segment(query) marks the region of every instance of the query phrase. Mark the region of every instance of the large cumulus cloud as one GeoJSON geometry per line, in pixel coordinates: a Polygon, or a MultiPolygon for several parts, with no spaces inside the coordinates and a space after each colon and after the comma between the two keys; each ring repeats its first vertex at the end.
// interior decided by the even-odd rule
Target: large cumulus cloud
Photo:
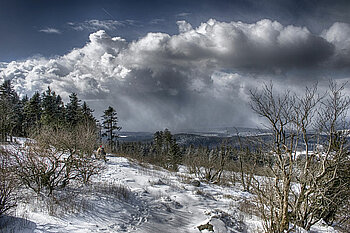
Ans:
{"type": "MultiPolygon", "coordinates": [[[[173,36],[163,33],[149,33],[136,41],[128,42],[119,37],[112,37],[102,30],[92,33],[87,44],[81,48],[75,49],[65,55],[52,58],[33,58],[22,61],[14,61],[0,66],[0,78],[11,80],[19,93],[31,95],[36,91],[41,91],[50,86],[65,98],[72,92],[76,92],[93,107],[97,109],[98,115],[109,105],[117,107],[122,126],[127,130],[152,130],[167,127],[174,129],[219,126],[249,126],[256,118],[251,114],[247,105],[248,97],[248,90],[260,84],[265,80],[274,79],[281,82],[293,84],[293,73],[302,72],[311,72],[315,70],[326,70],[336,67],[345,67],[349,65],[350,51],[349,39],[350,32],[348,24],[336,23],[320,35],[313,34],[306,27],[284,26],[278,22],[269,20],[262,20],[253,24],[238,22],[220,22],[212,19],[196,28],[184,21],[178,21],[179,33],[173,36]]],[[[338,76],[347,75],[347,73],[342,73],[338,76]]]]}
{"type": "Polygon", "coordinates": [[[350,63],[350,25],[345,23],[335,23],[328,29],[323,31],[322,36],[324,38],[330,43],[334,45],[336,51],[333,57],[332,56],[332,62],[335,68],[344,68],[349,69],[350,63]]]}

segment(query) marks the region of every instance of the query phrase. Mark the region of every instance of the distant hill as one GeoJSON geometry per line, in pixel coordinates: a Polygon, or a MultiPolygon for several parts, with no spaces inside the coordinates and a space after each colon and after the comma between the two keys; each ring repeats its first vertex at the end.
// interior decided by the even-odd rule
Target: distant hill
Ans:
{"type": "MultiPolygon", "coordinates": [[[[252,128],[234,127],[226,127],[224,128],[202,129],[192,129],[177,131],[173,132],[174,135],[178,144],[182,146],[202,146],[212,148],[225,144],[235,147],[240,147],[239,137],[244,138],[250,137],[253,142],[255,137],[259,137],[259,140],[267,141],[271,140],[270,133],[266,130],[252,128]]],[[[153,142],[153,132],[120,132],[119,134],[120,136],[118,140],[121,142],[153,142]]],[[[326,135],[320,135],[320,138],[310,137],[310,141],[311,145],[315,145],[315,147],[317,143],[324,143],[327,138],[326,135]]],[[[300,149],[303,149],[303,143],[301,140],[299,144],[300,149]]]]}
{"type": "MultiPolygon", "coordinates": [[[[253,136],[266,135],[268,131],[257,129],[252,128],[232,127],[227,127],[223,128],[199,129],[193,129],[181,130],[173,132],[176,139],[179,145],[186,146],[192,145],[197,146],[214,147],[219,146],[224,143],[235,146],[239,146],[238,140],[238,136],[242,137],[253,136]]],[[[120,132],[119,134],[120,136],[118,140],[121,142],[152,142],[154,133],[148,132],[120,132]]]]}
{"type": "Polygon", "coordinates": [[[254,136],[258,135],[265,134],[268,132],[266,129],[251,128],[241,127],[220,127],[218,128],[197,129],[192,129],[182,130],[176,131],[176,134],[190,134],[203,136],[216,137],[231,137],[239,135],[240,136],[254,136]]]}

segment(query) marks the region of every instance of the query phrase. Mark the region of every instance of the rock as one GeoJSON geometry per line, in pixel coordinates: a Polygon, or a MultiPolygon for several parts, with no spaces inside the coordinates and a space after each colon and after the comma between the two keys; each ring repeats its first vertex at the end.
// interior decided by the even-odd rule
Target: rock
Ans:
{"type": "Polygon", "coordinates": [[[214,232],[213,225],[212,226],[209,222],[206,224],[204,224],[197,227],[199,230],[200,231],[207,230],[213,232],[214,232]]]}
{"type": "Polygon", "coordinates": [[[199,187],[200,185],[200,181],[196,180],[193,180],[193,182],[192,180],[190,184],[196,187],[199,187]]]}

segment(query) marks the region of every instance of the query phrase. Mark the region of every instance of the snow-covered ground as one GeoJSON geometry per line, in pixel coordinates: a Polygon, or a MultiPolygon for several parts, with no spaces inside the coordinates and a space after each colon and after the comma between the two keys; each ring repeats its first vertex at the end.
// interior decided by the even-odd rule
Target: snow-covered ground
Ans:
{"type": "MultiPolygon", "coordinates": [[[[254,212],[248,203],[251,198],[250,193],[242,192],[239,186],[224,187],[213,184],[200,183],[199,188],[192,177],[182,168],[180,173],[171,172],[148,165],[142,165],[123,157],[109,157],[105,168],[100,175],[93,178],[91,186],[71,186],[68,191],[59,195],[60,202],[48,201],[34,197],[19,199],[19,204],[10,216],[3,217],[0,221],[0,232],[113,232],[138,232],[142,233],[169,232],[200,232],[199,227],[208,228],[212,225],[214,232],[261,232],[261,221],[253,214],[254,212]]],[[[311,232],[337,232],[332,228],[319,224],[313,228],[311,232]]],[[[207,228],[201,232],[210,232],[207,228]]]]}

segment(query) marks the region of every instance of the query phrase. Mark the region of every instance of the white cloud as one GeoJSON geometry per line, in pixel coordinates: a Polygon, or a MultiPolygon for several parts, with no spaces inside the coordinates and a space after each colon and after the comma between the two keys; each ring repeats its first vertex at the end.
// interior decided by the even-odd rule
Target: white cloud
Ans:
{"type": "Polygon", "coordinates": [[[349,49],[350,45],[350,24],[335,22],[329,29],[325,30],[322,32],[322,36],[328,41],[334,44],[339,50],[344,49],[349,49]]]}
{"type": "Polygon", "coordinates": [[[61,34],[61,31],[57,29],[48,27],[48,28],[38,30],[40,31],[38,32],[42,32],[50,34],[61,34]]]}
{"type": "Polygon", "coordinates": [[[177,21],[177,25],[179,26],[179,32],[182,33],[187,32],[193,30],[192,26],[190,26],[192,25],[183,20],[180,21],[177,21]]]}
{"type": "Polygon", "coordinates": [[[116,30],[121,27],[123,27],[129,25],[135,26],[138,22],[135,20],[129,20],[131,19],[119,21],[115,20],[106,20],[90,19],[92,20],[87,20],[83,22],[68,22],[67,25],[72,28],[72,29],[77,31],[81,31],[85,30],[90,31],[104,30],[111,31],[116,30]]]}
{"type": "Polygon", "coordinates": [[[326,40],[334,45],[336,50],[335,56],[333,58],[332,62],[336,68],[344,68],[349,67],[350,63],[350,25],[345,23],[341,23],[337,22],[332,25],[329,29],[323,31],[322,33],[322,37],[326,39],[326,40]]]}
{"type": "MultiPolygon", "coordinates": [[[[248,90],[260,84],[262,80],[276,79],[276,77],[288,77],[290,72],[316,69],[325,65],[325,61],[330,60],[340,52],[333,47],[343,48],[348,37],[336,25],[324,32],[323,37],[312,34],[307,28],[282,25],[277,21],[264,20],[251,24],[239,22],[220,22],[212,19],[195,28],[184,21],[178,21],[180,33],[176,35],[169,35],[165,33],[149,33],[136,41],[128,42],[119,37],[110,37],[103,29],[89,35],[90,42],[81,48],[77,48],[66,54],[52,59],[41,58],[29,59],[22,62],[14,61],[0,68],[0,78],[13,80],[14,85],[19,92],[30,95],[37,91],[43,91],[49,85],[66,99],[71,92],[77,92],[82,99],[87,100],[98,113],[110,105],[116,106],[123,128],[129,130],[152,130],[166,127],[177,128],[226,125],[248,126],[254,119],[246,103],[248,98],[248,90]]],[[[92,25],[103,28],[106,24],[96,20],[92,25]]]]}
{"type": "Polygon", "coordinates": [[[165,19],[159,18],[155,18],[157,19],[153,19],[148,23],[153,24],[160,24],[165,22],[165,19]]]}
{"type": "Polygon", "coordinates": [[[93,20],[88,20],[81,23],[68,22],[67,24],[73,29],[78,31],[87,30],[92,31],[101,30],[116,30],[117,28],[125,25],[125,23],[120,21],[112,20],[103,20],[91,19],[93,20]]]}
{"type": "Polygon", "coordinates": [[[179,13],[174,16],[178,17],[185,17],[191,15],[191,13],[187,12],[181,12],[183,13],[179,13]]]}

